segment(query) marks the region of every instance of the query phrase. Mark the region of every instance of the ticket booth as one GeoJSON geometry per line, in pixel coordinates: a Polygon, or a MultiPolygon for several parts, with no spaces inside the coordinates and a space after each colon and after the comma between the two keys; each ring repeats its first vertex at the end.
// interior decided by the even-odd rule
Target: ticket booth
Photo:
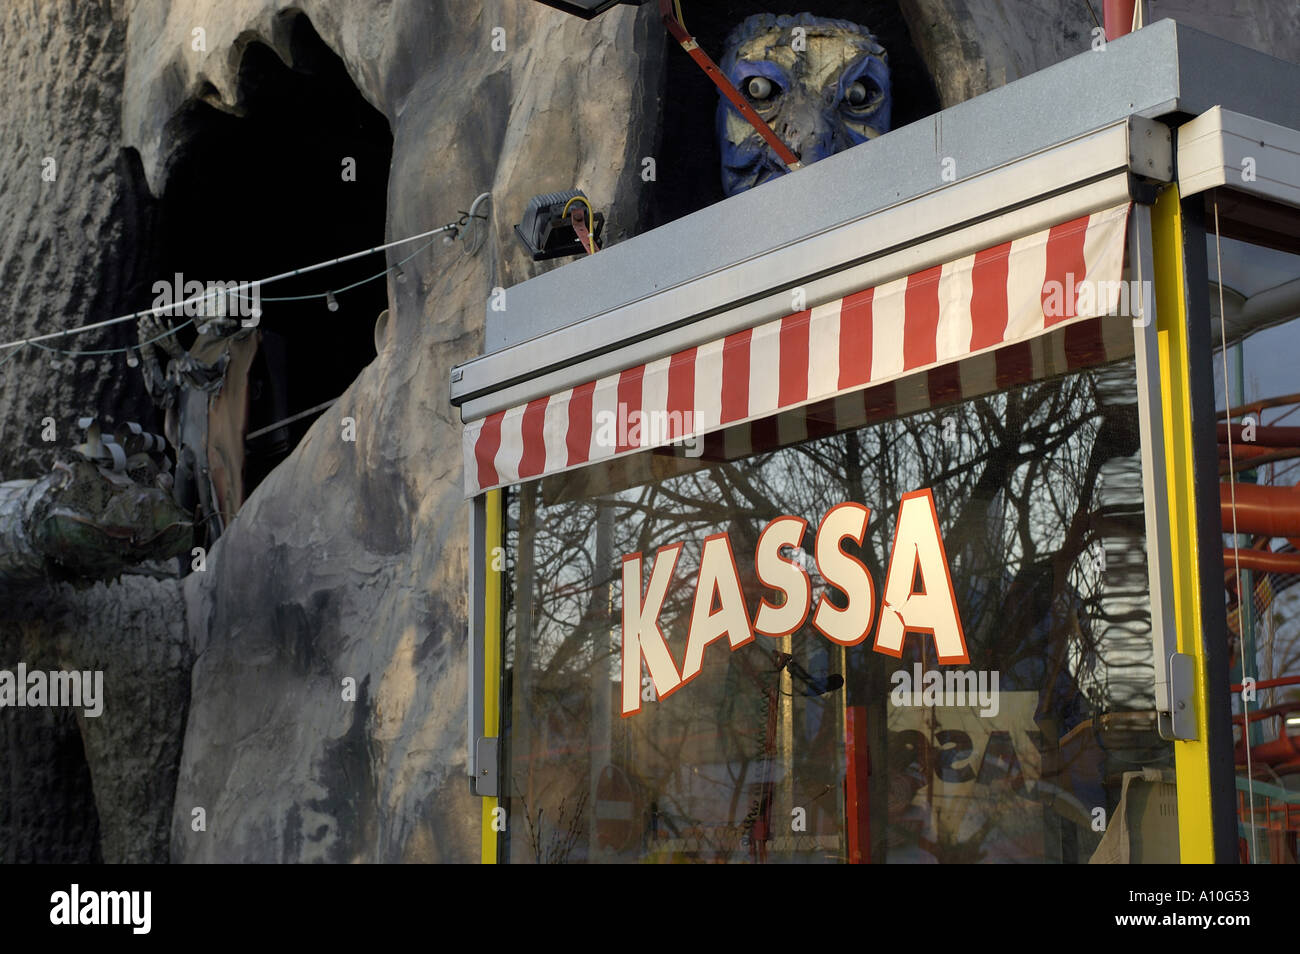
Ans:
{"type": "MultiPolygon", "coordinates": [[[[1225,520],[1221,429],[1237,448],[1230,375],[1215,373],[1235,343],[1300,315],[1300,68],[1165,21],[506,290],[505,310],[488,309],[484,354],[452,371],[451,394],[464,419],[464,481],[471,508],[468,770],[482,805],[484,862],[1120,863],[1233,861],[1294,843],[1292,783],[1237,766],[1263,705],[1232,691],[1244,676],[1240,561],[1287,557],[1286,526],[1271,527],[1272,546],[1232,544],[1225,520]],[[1218,300],[1232,273],[1255,282],[1230,308],[1218,300]]],[[[1283,711],[1270,742],[1294,735],[1283,711]]]]}

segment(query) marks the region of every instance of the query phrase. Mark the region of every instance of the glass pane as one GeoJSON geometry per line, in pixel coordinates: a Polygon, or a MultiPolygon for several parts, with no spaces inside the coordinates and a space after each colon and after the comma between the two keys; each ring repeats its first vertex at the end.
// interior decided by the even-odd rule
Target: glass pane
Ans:
{"type": "Polygon", "coordinates": [[[1239,853],[1242,861],[1296,864],[1300,822],[1300,586],[1300,495],[1300,402],[1293,365],[1300,342],[1300,293],[1285,291],[1300,283],[1300,224],[1294,210],[1254,205],[1241,210],[1242,200],[1219,196],[1222,235],[1216,243],[1213,213],[1209,219],[1208,253],[1213,340],[1218,345],[1214,357],[1217,402],[1220,413],[1219,442],[1226,601],[1233,695],[1239,853]],[[1261,221],[1270,224],[1269,246],[1244,239],[1259,236],[1261,221]]]}
{"type": "MultiPolygon", "coordinates": [[[[1177,860],[1171,748],[1156,735],[1134,364],[1124,360],[910,414],[899,414],[903,386],[853,398],[862,426],[827,434],[814,408],[764,425],[775,451],[755,436],[712,443],[701,458],[651,453],[559,475],[511,490],[508,507],[504,802],[510,814],[501,856],[515,862],[1057,862],[1177,860]],[[639,684],[623,687],[623,617],[657,601],[663,595],[656,619],[671,659],[656,668],[632,648],[639,684]],[[800,620],[799,572],[786,569],[787,595],[756,551],[766,529],[766,553],[806,572],[811,610],[800,620]],[[795,626],[786,636],[754,635],[749,627],[775,621],[795,626]],[[897,657],[876,648],[899,630],[907,631],[897,657]],[[639,569],[642,592],[623,592],[628,563],[639,569]],[[953,661],[953,613],[969,661],[953,661]],[[934,635],[915,629],[938,619],[934,635]]],[[[1043,338],[1025,360],[1039,370],[1078,335],[1043,338]]],[[[640,642],[653,656],[654,632],[644,622],[640,642]]]]}

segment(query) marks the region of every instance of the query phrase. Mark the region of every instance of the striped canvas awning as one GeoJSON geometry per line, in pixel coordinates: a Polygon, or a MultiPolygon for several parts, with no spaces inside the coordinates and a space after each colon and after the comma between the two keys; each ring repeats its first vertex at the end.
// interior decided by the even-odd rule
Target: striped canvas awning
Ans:
{"type": "Polygon", "coordinates": [[[1120,295],[1128,206],[1127,202],[847,296],[470,422],[463,430],[466,496],[728,428],[953,363],[975,354],[1029,341],[1065,324],[1114,313],[1120,295]]]}

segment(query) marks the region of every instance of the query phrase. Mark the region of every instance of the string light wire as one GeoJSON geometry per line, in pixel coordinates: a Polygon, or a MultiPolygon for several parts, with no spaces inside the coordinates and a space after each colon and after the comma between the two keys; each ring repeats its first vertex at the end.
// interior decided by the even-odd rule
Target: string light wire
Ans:
{"type": "MultiPolygon", "coordinates": [[[[119,348],[107,349],[73,351],[56,348],[36,341],[28,342],[33,346],[45,351],[71,357],[111,355],[131,351],[152,344],[177,333],[194,323],[193,319],[189,319],[167,331],[137,345],[119,348]]],[[[12,353],[16,354],[17,350],[12,353]]]]}
{"type": "MultiPolygon", "coordinates": [[[[431,240],[410,255],[396,262],[382,271],[353,283],[339,288],[324,292],[294,296],[260,296],[260,301],[267,302],[289,302],[326,299],[329,294],[337,295],[354,289],[389,274],[394,266],[399,266],[409,262],[424,251],[433,246],[435,242],[431,240]]],[[[244,300],[253,300],[254,296],[243,294],[236,291],[229,293],[234,297],[244,300]]]]}
{"type": "MultiPolygon", "coordinates": [[[[192,296],[184,300],[85,325],[21,339],[0,343],[0,349],[9,351],[0,360],[0,368],[30,344],[45,350],[72,356],[114,354],[133,350],[134,346],[111,349],[72,351],[41,345],[45,342],[104,328],[150,316],[165,313],[175,313],[190,305],[206,301],[217,295],[232,294],[242,298],[249,297],[238,292],[212,290],[192,296]]],[[[407,237],[343,256],[294,269],[252,282],[239,284],[243,288],[255,286],[259,288],[272,283],[303,275],[402,245],[450,231],[457,233],[472,218],[487,218],[474,212],[488,194],[484,193],[475,199],[470,212],[462,214],[459,220],[407,237]]],[[[269,301],[286,300],[303,300],[323,298],[332,292],[346,291],[388,274],[387,266],[382,272],[340,289],[301,297],[264,299],[269,301]]],[[[431,241],[398,263],[406,263],[432,245],[431,241]]],[[[159,340],[184,328],[190,321],[152,340],[159,340]]]]}

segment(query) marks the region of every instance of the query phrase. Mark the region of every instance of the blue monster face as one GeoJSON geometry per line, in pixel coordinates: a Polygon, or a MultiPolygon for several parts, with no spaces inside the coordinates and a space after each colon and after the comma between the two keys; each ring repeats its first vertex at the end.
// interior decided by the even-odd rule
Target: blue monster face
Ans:
{"type": "MultiPolygon", "coordinates": [[[[890,129],[892,97],[887,53],[865,27],[843,20],[818,18],[809,14],[781,16],[762,14],[748,17],[729,35],[720,67],[759,114],[805,165],[881,135],[890,129]]],[[[765,141],[725,98],[720,98],[716,123],[722,155],[723,190],[729,197],[787,172],[765,141]]]]}

